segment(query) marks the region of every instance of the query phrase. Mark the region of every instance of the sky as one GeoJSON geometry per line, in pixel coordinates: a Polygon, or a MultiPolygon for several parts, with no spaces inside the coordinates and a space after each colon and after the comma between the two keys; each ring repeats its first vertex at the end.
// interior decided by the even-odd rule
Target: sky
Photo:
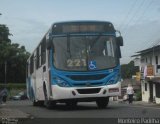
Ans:
{"type": "Polygon", "coordinates": [[[9,36],[13,43],[18,43],[25,46],[27,51],[32,52],[37,46],[44,35],[48,30],[53,23],[62,21],[85,20],[93,20],[108,21],[112,22],[116,29],[120,31],[123,37],[124,45],[121,49],[122,53],[121,63],[126,64],[132,60],[131,56],[137,53],[134,52],[145,49],[159,43],[160,41],[160,0],[0,0],[0,13],[3,15],[0,15],[0,24],[5,24],[9,27],[10,33],[14,36],[9,36]]]}

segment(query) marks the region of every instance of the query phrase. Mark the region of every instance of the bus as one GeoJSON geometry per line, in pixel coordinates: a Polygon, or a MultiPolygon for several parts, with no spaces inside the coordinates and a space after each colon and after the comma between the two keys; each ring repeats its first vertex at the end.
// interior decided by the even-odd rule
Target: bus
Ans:
{"type": "Polygon", "coordinates": [[[123,39],[119,31],[115,30],[115,29],[112,23],[107,21],[69,21],[67,22],[58,22],[53,24],[48,31],[44,36],[40,42],[27,61],[27,73],[26,75],[27,95],[32,102],[34,106],[36,106],[44,104],[47,108],[51,108],[57,104],[64,103],[68,106],[75,107],[78,102],[90,102],[95,101],[98,108],[106,108],[109,102],[109,97],[120,96],[121,94],[121,84],[120,65],[120,61],[121,55],[120,46],[123,46],[123,39]]]}

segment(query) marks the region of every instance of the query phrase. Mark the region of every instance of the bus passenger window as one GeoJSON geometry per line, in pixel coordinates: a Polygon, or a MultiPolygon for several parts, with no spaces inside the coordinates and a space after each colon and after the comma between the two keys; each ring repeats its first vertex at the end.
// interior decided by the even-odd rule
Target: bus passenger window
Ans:
{"type": "Polygon", "coordinates": [[[34,56],[32,55],[30,59],[30,73],[31,75],[34,71],[34,56]]]}
{"type": "Polygon", "coordinates": [[[40,68],[39,67],[39,49],[37,47],[37,54],[36,58],[37,56],[36,61],[36,69],[40,68]]]}
{"type": "Polygon", "coordinates": [[[46,42],[45,38],[44,38],[41,44],[41,63],[42,65],[45,64],[46,60],[46,42]]]}

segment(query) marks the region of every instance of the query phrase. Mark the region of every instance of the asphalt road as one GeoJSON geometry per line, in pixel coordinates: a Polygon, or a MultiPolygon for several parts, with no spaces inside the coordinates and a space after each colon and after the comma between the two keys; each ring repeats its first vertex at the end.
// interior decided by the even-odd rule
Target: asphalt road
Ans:
{"type": "Polygon", "coordinates": [[[2,107],[8,109],[12,109],[20,111],[28,115],[29,115],[30,118],[138,118],[142,117],[146,118],[149,117],[151,118],[160,117],[160,107],[150,106],[145,106],[133,104],[131,105],[124,103],[110,102],[107,108],[105,109],[98,109],[95,103],[94,102],[86,103],[78,103],[78,107],[75,109],[70,109],[66,108],[65,104],[58,104],[56,108],[49,110],[42,106],[43,107],[38,107],[32,106],[32,102],[31,102],[27,100],[25,101],[9,101],[6,106],[2,107]]]}

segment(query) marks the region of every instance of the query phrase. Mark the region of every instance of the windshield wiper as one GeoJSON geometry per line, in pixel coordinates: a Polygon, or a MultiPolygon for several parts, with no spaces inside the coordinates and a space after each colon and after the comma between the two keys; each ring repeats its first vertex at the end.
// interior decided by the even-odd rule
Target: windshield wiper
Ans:
{"type": "Polygon", "coordinates": [[[100,38],[101,38],[102,34],[101,32],[95,39],[95,40],[92,41],[90,47],[91,50],[93,47],[100,38]]]}

